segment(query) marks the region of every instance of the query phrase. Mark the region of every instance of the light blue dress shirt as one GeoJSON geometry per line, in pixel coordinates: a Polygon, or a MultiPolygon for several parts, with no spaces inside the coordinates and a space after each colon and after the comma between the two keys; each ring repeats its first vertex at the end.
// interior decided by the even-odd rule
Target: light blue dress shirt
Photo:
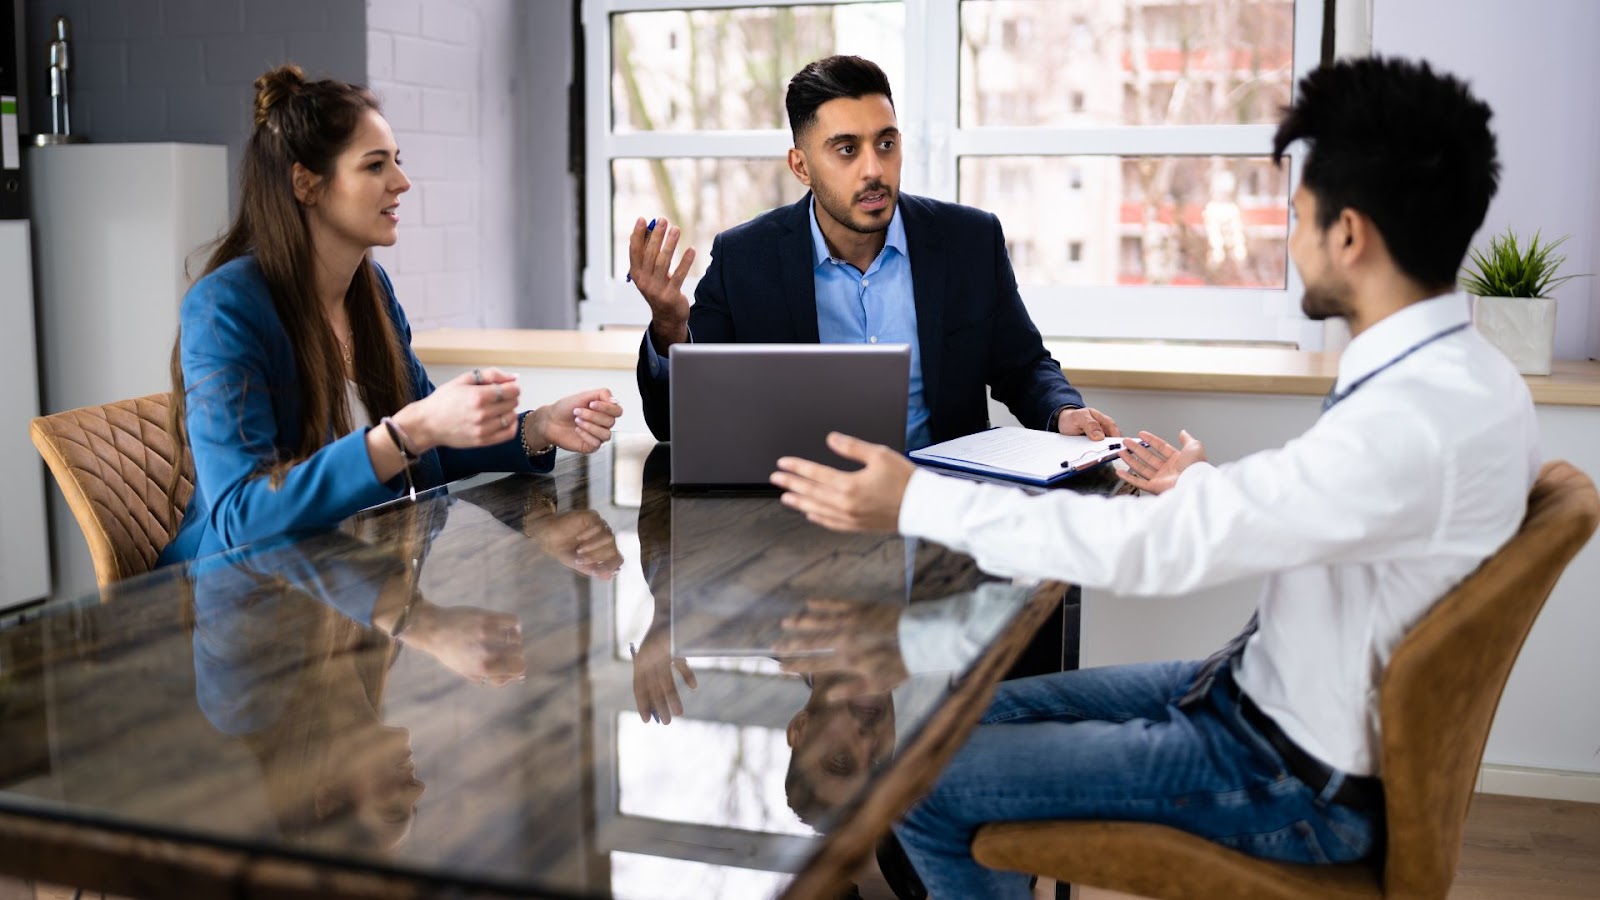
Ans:
{"type": "MultiPolygon", "coordinates": [[[[930,445],[929,412],[925,400],[911,267],[904,226],[897,206],[888,228],[885,246],[864,274],[848,263],[831,257],[816,217],[814,198],[809,212],[814,254],[814,282],[820,343],[907,343],[911,348],[906,450],[918,449],[930,445]]],[[[652,341],[645,341],[647,363],[653,378],[669,378],[669,360],[658,355],[652,341]]]]}
{"type": "Polygon", "coordinates": [[[814,249],[814,277],[819,336],[821,343],[905,343],[911,347],[906,450],[920,449],[930,444],[929,413],[925,400],[911,266],[904,227],[898,205],[889,225],[885,245],[864,274],[847,262],[832,258],[817,220],[813,198],[810,220],[814,249]]]}

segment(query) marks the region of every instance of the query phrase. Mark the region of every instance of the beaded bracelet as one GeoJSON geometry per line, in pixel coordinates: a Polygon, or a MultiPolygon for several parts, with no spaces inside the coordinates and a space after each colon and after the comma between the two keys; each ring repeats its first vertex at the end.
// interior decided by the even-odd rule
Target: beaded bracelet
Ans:
{"type": "Polygon", "coordinates": [[[521,445],[527,457],[532,458],[552,452],[556,449],[555,443],[551,443],[540,449],[535,450],[528,443],[528,428],[527,423],[532,414],[524,414],[521,418],[519,431],[521,445]]]}

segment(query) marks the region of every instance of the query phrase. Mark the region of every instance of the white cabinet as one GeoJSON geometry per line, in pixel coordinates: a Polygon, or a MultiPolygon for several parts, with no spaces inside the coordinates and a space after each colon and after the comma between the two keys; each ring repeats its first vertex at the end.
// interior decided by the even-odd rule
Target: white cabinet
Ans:
{"type": "MultiPolygon", "coordinates": [[[[195,252],[217,237],[227,226],[229,177],[224,146],[165,144],[62,145],[30,149],[28,160],[37,267],[35,271],[43,410],[49,413],[170,390],[169,366],[180,301],[191,280],[185,270],[198,275],[206,254],[195,252]]],[[[95,586],[86,544],[59,491],[50,488],[56,597],[83,594],[95,586]]]]}
{"type": "Polygon", "coordinates": [[[30,254],[30,227],[27,221],[0,221],[0,471],[6,474],[0,481],[0,610],[46,596],[50,590],[50,568],[45,523],[45,469],[29,438],[28,423],[39,412],[35,357],[35,336],[30,254]]]}

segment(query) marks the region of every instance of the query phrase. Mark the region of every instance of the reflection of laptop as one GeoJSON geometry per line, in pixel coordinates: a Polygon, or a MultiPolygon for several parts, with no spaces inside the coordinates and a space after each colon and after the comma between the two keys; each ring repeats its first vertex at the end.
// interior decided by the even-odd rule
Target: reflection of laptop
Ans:
{"type": "Polygon", "coordinates": [[[837,533],[807,525],[798,514],[771,497],[681,493],[670,498],[671,534],[670,602],[673,655],[698,657],[777,656],[773,646],[785,636],[784,618],[804,612],[809,598],[831,598],[858,604],[905,605],[913,560],[908,554],[906,538],[879,534],[837,533]]]}
{"type": "Polygon", "coordinates": [[[707,487],[765,487],[779,457],[791,454],[849,470],[859,468],[826,449],[826,433],[836,430],[903,451],[909,390],[910,347],[904,344],[857,345],[853,344],[677,344],[670,347],[670,417],[673,486],[707,487]]]}

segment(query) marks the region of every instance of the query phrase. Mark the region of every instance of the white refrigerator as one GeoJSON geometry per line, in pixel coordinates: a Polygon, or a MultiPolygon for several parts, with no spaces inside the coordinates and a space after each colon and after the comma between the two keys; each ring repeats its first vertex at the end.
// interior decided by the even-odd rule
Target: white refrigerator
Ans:
{"type": "MultiPolygon", "coordinates": [[[[206,257],[197,251],[225,230],[228,213],[228,176],[225,146],[172,143],[63,145],[29,149],[26,158],[34,235],[41,409],[50,413],[170,390],[169,364],[181,298],[206,257]]],[[[79,596],[95,590],[95,581],[87,544],[58,489],[50,486],[53,597],[79,596]]]]}
{"type": "Polygon", "coordinates": [[[45,473],[43,462],[31,444],[28,429],[30,420],[39,413],[39,388],[37,376],[29,221],[23,220],[0,220],[0,472],[5,476],[0,479],[0,611],[47,596],[51,591],[49,546],[45,507],[45,473]]]}

